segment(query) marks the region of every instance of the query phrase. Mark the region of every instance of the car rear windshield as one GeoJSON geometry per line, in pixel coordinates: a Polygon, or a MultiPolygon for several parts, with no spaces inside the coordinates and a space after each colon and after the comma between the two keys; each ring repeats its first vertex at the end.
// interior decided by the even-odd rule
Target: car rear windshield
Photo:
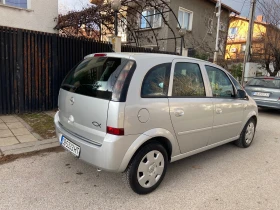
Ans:
{"type": "Polygon", "coordinates": [[[269,88],[280,89],[280,79],[270,78],[255,78],[253,79],[247,83],[247,86],[251,86],[254,87],[252,86],[258,87],[269,88]]]}
{"type": "Polygon", "coordinates": [[[71,70],[64,80],[61,87],[63,89],[74,93],[93,97],[110,100],[112,96],[112,90],[117,80],[120,73],[125,65],[128,61],[128,59],[111,57],[93,57],[82,61],[78,66],[71,70]]]}

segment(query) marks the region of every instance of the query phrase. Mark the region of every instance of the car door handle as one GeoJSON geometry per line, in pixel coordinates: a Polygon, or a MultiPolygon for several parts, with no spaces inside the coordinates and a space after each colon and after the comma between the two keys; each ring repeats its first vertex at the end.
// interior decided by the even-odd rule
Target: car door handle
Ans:
{"type": "Polygon", "coordinates": [[[218,114],[222,114],[222,109],[220,108],[216,108],[216,113],[218,114]]]}
{"type": "Polygon", "coordinates": [[[184,111],[181,109],[176,109],[175,108],[174,113],[176,117],[180,117],[184,115],[184,111]]]}

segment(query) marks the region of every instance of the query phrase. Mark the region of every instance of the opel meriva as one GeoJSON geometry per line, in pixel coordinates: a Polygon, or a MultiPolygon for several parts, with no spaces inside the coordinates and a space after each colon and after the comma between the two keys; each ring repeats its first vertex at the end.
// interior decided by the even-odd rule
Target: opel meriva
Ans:
{"type": "Polygon", "coordinates": [[[169,163],[232,141],[238,146],[245,148],[250,146],[254,137],[257,121],[258,110],[255,102],[246,93],[236,80],[226,71],[220,67],[211,63],[191,58],[171,55],[153,54],[106,53],[89,55],[68,74],[62,83],[59,95],[59,110],[56,114],[55,121],[57,136],[62,146],[78,158],[104,170],[123,173],[126,182],[135,193],[146,194],[151,192],[159,186],[165,175],[169,163]]]}

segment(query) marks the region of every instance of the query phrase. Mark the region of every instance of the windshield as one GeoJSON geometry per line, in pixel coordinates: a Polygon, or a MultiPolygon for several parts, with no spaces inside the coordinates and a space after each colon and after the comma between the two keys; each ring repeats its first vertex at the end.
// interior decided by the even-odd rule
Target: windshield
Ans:
{"type": "Polygon", "coordinates": [[[112,90],[116,82],[121,71],[125,65],[129,60],[121,58],[101,57],[93,57],[82,61],[78,66],[71,70],[64,80],[61,87],[62,89],[78,94],[99,98],[110,100],[112,95],[112,90]]]}
{"type": "Polygon", "coordinates": [[[280,89],[280,79],[270,78],[255,78],[253,79],[247,83],[247,86],[253,86],[258,87],[269,88],[280,89]]]}

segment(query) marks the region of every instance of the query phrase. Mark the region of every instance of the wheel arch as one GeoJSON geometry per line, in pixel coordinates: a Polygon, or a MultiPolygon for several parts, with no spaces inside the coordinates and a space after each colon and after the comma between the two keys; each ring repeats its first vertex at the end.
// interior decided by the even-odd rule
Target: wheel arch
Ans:
{"type": "Polygon", "coordinates": [[[129,148],[126,153],[122,161],[121,165],[119,169],[119,173],[125,171],[130,162],[141,149],[142,148],[148,144],[153,143],[151,142],[156,142],[160,144],[166,149],[168,156],[168,160],[170,161],[172,156],[176,156],[176,155],[180,154],[180,152],[177,140],[170,132],[164,129],[154,129],[147,132],[146,132],[138,137],[129,148]]]}
{"type": "Polygon", "coordinates": [[[257,126],[258,118],[257,120],[258,113],[256,111],[252,110],[253,111],[249,112],[243,122],[242,127],[242,131],[244,127],[249,120],[253,118],[255,121],[257,126]]]}

